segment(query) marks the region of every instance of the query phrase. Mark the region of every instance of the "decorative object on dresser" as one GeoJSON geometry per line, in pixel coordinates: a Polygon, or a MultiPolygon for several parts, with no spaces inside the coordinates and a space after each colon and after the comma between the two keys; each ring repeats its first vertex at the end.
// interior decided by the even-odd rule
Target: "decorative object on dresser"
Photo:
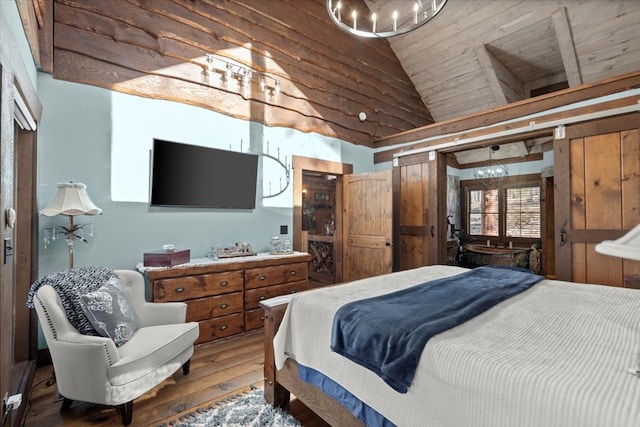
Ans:
{"type": "Polygon", "coordinates": [[[272,255],[268,253],[259,253],[254,256],[245,258],[220,258],[214,261],[208,258],[194,259],[190,263],[170,268],[147,268],[139,265],[140,270],[144,272],[148,279],[151,291],[151,301],[158,302],[181,301],[187,303],[187,320],[199,322],[200,334],[197,343],[206,342],[263,327],[264,311],[259,305],[260,301],[274,297],[306,290],[308,286],[308,262],[311,256],[307,253],[295,252],[291,254],[272,255]]]}
{"type": "Polygon", "coordinates": [[[144,253],[143,264],[144,266],[153,267],[171,267],[190,262],[190,250],[188,249],[177,250],[173,249],[163,249],[161,250],[153,251],[144,253]]]}
{"type": "Polygon", "coordinates": [[[238,242],[228,247],[217,249],[213,249],[217,254],[217,258],[228,258],[250,256],[254,256],[258,254],[253,251],[251,245],[246,242],[238,242]]]}
{"type": "Polygon", "coordinates": [[[103,211],[94,204],[87,193],[85,184],[69,182],[57,184],[58,191],[49,205],[39,213],[45,216],[67,215],[69,218],[68,226],[57,226],[45,228],[44,233],[45,249],[49,245],[51,241],[55,241],[59,236],[63,236],[67,242],[69,266],[71,270],[74,265],[74,245],[76,240],[80,240],[86,243],[86,237],[93,237],[93,224],[74,224],[73,216],[82,215],[94,215],[101,214],[103,211]]]}
{"type": "Polygon", "coordinates": [[[288,238],[283,241],[277,236],[273,236],[270,241],[270,245],[274,247],[269,253],[273,255],[284,254],[291,254],[293,253],[291,241],[288,238]]]}

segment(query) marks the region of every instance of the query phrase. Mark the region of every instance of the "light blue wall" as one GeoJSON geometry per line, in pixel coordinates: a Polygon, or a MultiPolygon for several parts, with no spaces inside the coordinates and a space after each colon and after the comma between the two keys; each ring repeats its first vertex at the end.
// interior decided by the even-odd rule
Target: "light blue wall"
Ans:
{"type": "MultiPolygon", "coordinates": [[[[94,223],[96,237],[88,243],[76,243],[75,266],[102,265],[115,269],[131,269],[142,260],[144,252],[160,249],[163,244],[171,243],[180,248],[190,248],[192,258],[204,257],[212,246],[225,246],[240,241],[249,242],[255,251],[268,251],[270,236],[279,233],[280,225],[288,225],[291,235],[293,194],[291,185],[280,197],[262,198],[263,194],[273,193],[285,183],[283,170],[272,161],[261,156],[256,210],[153,208],[149,207],[149,177],[150,151],[154,137],[180,142],[239,151],[241,142],[243,151],[266,152],[268,141],[270,155],[278,155],[289,164],[293,155],[297,155],[353,164],[355,173],[374,170],[373,154],[370,149],[311,133],[303,133],[292,129],[267,127],[260,124],[236,119],[196,107],[128,95],[92,86],[55,80],[49,74],[39,73],[38,78],[38,92],[43,105],[43,117],[39,128],[38,189],[39,209],[43,209],[57,192],[56,183],[69,181],[85,183],[93,202],[104,211],[102,215],[76,217],[76,223],[94,223]]],[[[67,268],[67,254],[65,241],[56,241],[46,249],[42,245],[40,251],[40,276],[67,268]]],[[[48,226],[66,224],[66,216],[48,217],[40,216],[40,234],[48,226]]],[[[233,176],[224,185],[233,185],[233,176]]]]}

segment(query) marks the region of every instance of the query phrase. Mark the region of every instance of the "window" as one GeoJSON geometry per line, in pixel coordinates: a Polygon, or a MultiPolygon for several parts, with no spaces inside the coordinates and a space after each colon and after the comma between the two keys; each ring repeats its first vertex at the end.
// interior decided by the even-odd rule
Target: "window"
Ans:
{"type": "Polygon", "coordinates": [[[534,187],[510,188],[506,190],[506,235],[509,237],[540,238],[541,217],[540,212],[540,186],[534,187]]]}
{"type": "Polygon", "coordinates": [[[467,191],[468,221],[468,231],[469,235],[523,238],[540,238],[541,219],[540,204],[540,186],[528,183],[519,185],[512,185],[506,188],[488,190],[471,188],[467,191]]]}

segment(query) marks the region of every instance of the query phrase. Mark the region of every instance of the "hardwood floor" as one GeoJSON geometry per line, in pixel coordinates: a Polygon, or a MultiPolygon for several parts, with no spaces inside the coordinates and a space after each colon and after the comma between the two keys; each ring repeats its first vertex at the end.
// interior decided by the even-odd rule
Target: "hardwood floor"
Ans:
{"type": "MultiPolygon", "coordinates": [[[[191,361],[190,375],[184,376],[181,369],[158,386],[134,401],[133,421],[132,426],[156,427],[164,423],[168,425],[173,420],[248,389],[252,386],[263,388],[263,330],[258,330],[239,336],[197,346],[191,361]]],[[[25,427],[37,427],[41,426],[56,427],[61,426],[70,427],[91,425],[110,426],[121,426],[120,412],[116,409],[82,402],[74,402],[68,412],[60,413],[61,401],[56,401],[57,393],[53,378],[53,366],[46,366],[38,369],[30,398],[25,400],[28,406],[25,427]]],[[[303,426],[316,427],[325,427],[329,425],[294,398],[287,410],[299,420],[303,426]]]]}

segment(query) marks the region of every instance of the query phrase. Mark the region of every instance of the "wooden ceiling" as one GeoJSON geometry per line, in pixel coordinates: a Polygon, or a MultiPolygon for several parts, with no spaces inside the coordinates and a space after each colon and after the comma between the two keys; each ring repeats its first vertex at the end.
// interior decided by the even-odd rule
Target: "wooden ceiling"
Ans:
{"type": "Polygon", "coordinates": [[[503,0],[481,1],[449,0],[439,15],[425,25],[405,35],[389,39],[392,48],[436,122],[485,110],[530,97],[538,89],[560,89],[594,82],[640,69],[640,0],[503,0]]]}
{"type": "Polygon", "coordinates": [[[31,25],[21,11],[26,28],[37,28],[37,38],[31,38],[36,61],[43,71],[52,72],[55,78],[91,84],[136,95],[180,101],[273,126],[284,126],[314,132],[373,147],[382,147],[404,132],[504,105],[549,91],[586,84],[640,69],[640,0],[450,0],[438,16],[413,32],[388,39],[359,39],[340,30],[329,19],[323,0],[32,0],[36,18],[31,25]],[[204,80],[205,53],[214,53],[278,78],[282,83],[282,95],[270,98],[255,89],[247,96],[204,80]],[[358,118],[360,112],[367,113],[364,122],[358,118]]]}

